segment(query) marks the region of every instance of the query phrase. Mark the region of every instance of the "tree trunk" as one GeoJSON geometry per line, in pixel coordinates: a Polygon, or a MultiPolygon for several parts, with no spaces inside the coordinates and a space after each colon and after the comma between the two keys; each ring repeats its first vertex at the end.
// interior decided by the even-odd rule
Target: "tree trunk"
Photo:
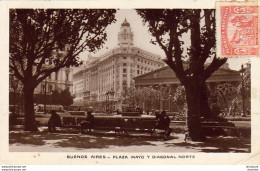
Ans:
{"type": "Polygon", "coordinates": [[[188,116],[187,120],[189,135],[192,141],[204,141],[206,140],[203,129],[201,123],[201,107],[203,107],[201,104],[201,97],[200,90],[200,86],[197,82],[193,82],[193,83],[189,85],[185,85],[186,97],[187,104],[188,110],[188,116]]]}
{"type": "Polygon", "coordinates": [[[200,95],[201,115],[202,116],[206,118],[209,118],[211,115],[211,113],[208,101],[208,97],[207,90],[208,92],[206,84],[207,83],[203,84],[202,85],[200,91],[201,94],[200,95]]]}
{"type": "Polygon", "coordinates": [[[25,131],[38,131],[38,130],[35,118],[34,111],[34,99],[33,94],[34,90],[33,86],[29,85],[24,85],[24,94],[25,112],[24,110],[25,115],[25,119],[24,128],[25,131]]]}

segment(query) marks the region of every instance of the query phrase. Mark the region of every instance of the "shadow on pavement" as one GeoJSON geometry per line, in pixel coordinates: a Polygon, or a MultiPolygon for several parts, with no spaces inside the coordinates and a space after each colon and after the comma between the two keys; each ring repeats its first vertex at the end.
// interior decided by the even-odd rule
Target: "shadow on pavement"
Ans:
{"type": "Polygon", "coordinates": [[[96,133],[88,135],[82,134],[72,134],[40,132],[30,133],[32,132],[10,132],[9,137],[9,143],[12,144],[21,143],[19,144],[39,145],[37,146],[45,145],[51,142],[53,147],[60,148],[58,147],[63,147],[86,148],[109,148],[109,146],[140,146],[147,145],[156,146],[150,142],[158,140],[147,135],[123,136],[116,136],[115,134],[107,133],[96,133]]]}
{"type": "Polygon", "coordinates": [[[168,147],[180,147],[180,146],[191,149],[195,149],[193,148],[199,149],[200,152],[240,152],[249,153],[251,150],[251,146],[250,139],[241,138],[237,137],[208,137],[207,141],[205,142],[195,142],[189,141],[191,142],[186,142],[172,143],[168,144],[168,147]]]}
{"type": "Polygon", "coordinates": [[[132,134],[129,136],[117,136],[113,133],[109,132],[95,132],[89,135],[58,132],[59,133],[49,133],[45,131],[39,132],[13,131],[9,132],[9,141],[10,145],[14,144],[21,145],[43,146],[48,145],[52,148],[64,148],[68,147],[78,149],[101,149],[113,147],[141,146],[156,147],[159,143],[158,149],[158,153],[160,150],[159,146],[163,145],[162,146],[166,148],[184,148],[188,150],[200,152],[232,152],[241,153],[250,152],[251,148],[250,139],[241,138],[237,137],[209,137],[206,142],[191,142],[193,141],[184,142],[182,133],[175,136],[171,136],[171,139],[164,141],[160,139],[156,139],[152,137],[148,134],[132,134]]]}

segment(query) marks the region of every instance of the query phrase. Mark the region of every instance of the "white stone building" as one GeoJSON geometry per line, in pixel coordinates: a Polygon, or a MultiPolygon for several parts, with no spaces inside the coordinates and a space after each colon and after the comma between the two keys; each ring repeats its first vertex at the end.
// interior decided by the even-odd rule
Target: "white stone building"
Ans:
{"type": "Polygon", "coordinates": [[[51,73],[51,75],[46,79],[39,84],[36,88],[34,92],[36,94],[44,93],[45,91],[45,85],[46,87],[46,92],[49,96],[52,91],[61,91],[66,89],[67,87],[72,95],[73,91],[73,81],[72,83],[73,69],[71,68],[61,68],[59,71],[51,73]]]}
{"type": "Polygon", "coordinates": [[[87,63],[82,69],[77,72],[73,74],[73,90],[75,98],[73,103],[76,105],[86,106],[90,106],[94,107],[94,110],[100,110],[104,111],[108,109],[113,110],[117,109],[122,110],[123,106],[124,93],[133,83],[132,78],[159,68],[163,67],[164,63],[159,55],[154,54],[146,51],[134,46],[133,40],[134,36],[129,23],[125,20],[121,25],[120,31],[118,34],[118,47],[114,48],[103,55],[99,57],[89,57],[89,61],[87,63]]]}

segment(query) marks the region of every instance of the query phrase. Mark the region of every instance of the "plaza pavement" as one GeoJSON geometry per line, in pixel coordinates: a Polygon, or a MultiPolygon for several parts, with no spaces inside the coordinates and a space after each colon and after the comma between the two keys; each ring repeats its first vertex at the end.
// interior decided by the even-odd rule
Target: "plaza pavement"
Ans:
{"type": "Polygon", "coordinates": [[[169,140],[156,139],[148,134],[133,133],[128,136],[117,136],[112,132],[101,132],[95,131],[90,135],[82,134],[75,132],[70,132],[70,133],[59,130],[55,133],[48,133],[46,127],[41,127],[39,132],[32,133],[18,129],[9,132],[9,151],[12,152],[237,152],[239,153],[250,152],[251,146],[250,138],[236,137],[208,137],[207,142],[200,142],[184,141],[184,134],[172,134],[169,140]]]}

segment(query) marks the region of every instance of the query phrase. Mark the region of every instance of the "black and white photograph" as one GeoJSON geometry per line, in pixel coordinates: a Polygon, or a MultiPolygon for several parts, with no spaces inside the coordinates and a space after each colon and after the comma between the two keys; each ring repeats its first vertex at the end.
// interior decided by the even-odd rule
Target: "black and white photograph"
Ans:
{"type": "Polygon", "coordinates": [[[144,153],[155,153],[154,157],[175,157],[170,154],[178,153],[251,153],[251,59],[245,57],[221,58],[217,57],[216,14],[216,9],[156,9],[148,8],[128,9],[98,8],[94,9],[84,8],[77,9],[61,8],[9,8],[9,15],[9,152],[82,152],[103,153],[107,152],[144,153]],[[155,155],[163,152],[165,155],[155,155]]]}

